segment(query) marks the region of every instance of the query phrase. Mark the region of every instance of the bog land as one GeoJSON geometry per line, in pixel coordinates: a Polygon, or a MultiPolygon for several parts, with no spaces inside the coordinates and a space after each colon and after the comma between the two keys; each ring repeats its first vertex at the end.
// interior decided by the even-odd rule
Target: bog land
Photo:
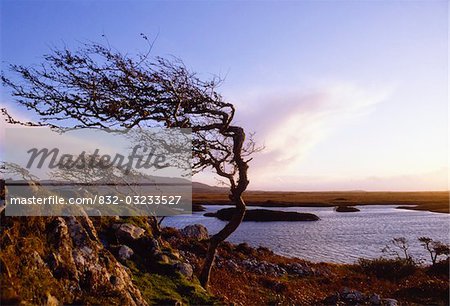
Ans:
{"type": "MultiPolygon", "coordinates": [[[[348,206],[371,205],[397,205],[399,209],[407,209],[429,211],[443,213],[449,213],[449,191],[419,192],[376,192],[354,191],[324,192],[285,192],[263,191],[246,191],[244,198],[248,206],[277,207],[325,207],[348,206]]],[[[203,205],[224,205],[229,203],[226,188],[212,188],[209,190],[205,188],[197,190],[194,187],[193,194],[193,203],[203,205]]]]}

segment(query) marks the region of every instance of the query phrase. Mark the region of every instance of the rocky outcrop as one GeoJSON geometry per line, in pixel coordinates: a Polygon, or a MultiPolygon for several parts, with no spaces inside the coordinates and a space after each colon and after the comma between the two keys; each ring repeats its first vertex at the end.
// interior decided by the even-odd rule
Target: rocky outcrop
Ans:
{"type": "Polygon", "coordinates": [[[323,302],[324,305],[369,305],[398,306],[398,301],[394,299],[386,298],[381,298],[379,294],[372,293],[368,295],[356,290],[352,290],[348,288],[344,288],[332,295],[327,297],[323,302]]]}
{"type": "MultiPolygon", "coordinates": [[[[210,295],[195,280],[193,264],[186,259],[164,239],[152,234],[152,219],[141,217],[93,217],[81,216],[25,218],[6,217],[0,214],[0,238],[1,305],[17,304],[32,305],[127,305],[170,304],[174,301],[185,301],[189,304],[212,304],[210,295]]],[[[206,229],[201,226],[192,226],[185,230],[186,236],[203,239],[208,237],[206,229]]]]}
{"type": "MultiPolygon", "coordinates": [[[[316,221],[320,219],[319,217],[313,214],[309,213],[288,212],[262,209],[252,209],[246,211],[244,217],[243,221],[301,221],[316,221]]],[[[211,217],[215,217],[221,220],[225,221],[229,221],[235,213],[236,208],[227,208],[219,210],[215,213],[207,213],[203,216],[211,217]]]]}
{"type": "Polygon", "coordinates": [[[128,271],[99,240],[97,232],[90,218],[86,216],[52,217],[29,217],[25,218],[7,217],[2,216],[1,232],[2,284],[1,304],[25,304],[50,305],[73,304],[81,305],[92,304],[98,304],[147,305],[139,290],[133,283],[128,271]],[[4,284],[10,287],[5,289],[4,284]]]}
{"type": "Polygon", "coordinates": [[[186,238],[192,238],[198,240],[208,239],[209,237],[208,231],[206,227],[200,224],[196,224],[192,225],[189,225],[180,230],[181,235],[186,238]]]}
{"type": "Polygon", "coordinates": [[[192,265],[188,264],[190,263],[177,262],[179,263],[175,263],[174,266],[175,270],[177,271],[189,279],[192,278],[194,273],[192,265]]]}
{"type": "Polygon", "coordinates": [[[246,260],[230,259],[225,260],[219,256],[216,259],[218,268],[225,268],[237,272],[245,270],[253,273],[275,277],[287,276],[288,275],[300,277],[315,276],[325,276],[330,275],[326,268],[315,268],[304,262],[298,262],[282,264],[271,263],[263,260],[259,261],[255,259],[244,259],[246,260]]]}
{"type": "Polygon", "coordinates": [[[132,224],[126,223],[117,223],[112,226],[112,228],[117,231],[116,232],[117,238],[121,241],[125,242],[125,243],[129,242],[133,242],[143,236],[145,232],[145,230],[132,224]]]}
{"type": "Polygon", "coordinates": [[[74,217],[73,216],[63,218],[59,217],[50,225],[54,227],[54,230],[49,232],[52,240],[59,241],[54,258],[52,271],[68,277],[68,288],[75,292],[75,296],[84,294],[86,291],[95,295],[99,295],[101,291],[107,291],[116,294],[128,305],[147,305],[140,292],[133,284],[130,276],[123,266],[115,259],[110,252],[105,249],[99,240],[95,229],[91,221],[88,217],[74,217]]]}
{"type": "Polygon", "coordinates": [[[120,260],[124,261],[129,259],[134,255],[134,251],[129,247],[125,245],[121,245],[118,251],[118,256],[120,260]]]}
{"type": "Polygon", "coordinates": [[[259,261],[247,259],[242,261],[241,264],[244,268],[250,271],[260,274],[264,274],[274,276],[281,276],[287,273],[286,269],[276,264],[271,263],[264,261],[259,261]]]}
{"type": "Polygon", "coordinates": [[[335,209],[336,212],[358,212],[361,210],[357,208],[352,206],[337,206],[335,209]]]}

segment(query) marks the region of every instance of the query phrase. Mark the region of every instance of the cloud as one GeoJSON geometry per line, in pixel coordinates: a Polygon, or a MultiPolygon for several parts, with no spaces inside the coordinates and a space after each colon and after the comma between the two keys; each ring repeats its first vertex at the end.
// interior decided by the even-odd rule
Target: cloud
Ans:
{"type": "MultiPolygon", "coordinates": [[[[0,144],[2,144],[0,147],[0,160],[3,160],[4,154],[4,146],[8,144],[5,143],[5,137],[6,129],[9,128],[13,128],[20,127],[17,125],[9,124],[5,121],[6,117],[0,114],[0,144]]],[[[17,120],[26,122],[31,120],[30,117],[26,116],[26,115],[19,111],[10,104],[5,103],[1,102],[3,103],[0,103],[0,108],[5,108],[9,111],[8,112],[13,118],[17,120]]]]}
{"type": "Polygon", "coordinates": [[[261,93],[248,98],[243,107],[239,106],[239,112],[238,123],[243,124],[248,130],[257,132],[256,141],[265,145],[265,150],[256,155],[252,164],[255,174],[276,173],[291,173],[312,148],[327,138],[333,131],[349,121],[370,113],[376,105],[386,99],[391,90],[372,91],[347,83],[334,83],[306,92],[289,92],[281,91],[277,92],[261,93]]]}
{"type": "MultiPolygon", "coordinates": [[[[333,131],[350,121],[368,114],[390,94],[390,90],[369,90],[350,83],[331,83],[309,90],[288,91],[282,90],[265,91],[261,90],[256,93],[240,96],[240,101],[236,103],[238,110],[236,119],[237,123],[244,126],[247,131],[256,131],[256,142],[265,146],[265,150],[255,155],[251,165],[252,184],[251,188],[259,188],[269,182],[280,188],[284,186],[288,189],[309,188],[305,186],[296,185],[296,182],[306,181],[316,185],[326,186],[328,182],[334,181],[334,178],[314,177],[302,178],[295,175],[303,160],[314,147],[329,138],[333,131]]],[[[29,120],[24,114],[17,111],[13,108],[8,107],[14,117],[23,120],[29,120]]],[[[208,176],[203,181],[212,184],[217,183],[208,176]]],[[[2,122],[0,127],[3,134],[6,124],[2,122]]],[[[4,141],[4,135],[0,135],[0,141],[4,141]]],[[[203,176],[196,178],[202,180],[203,176]]]]}
{"type": "Polygon", "coordinates": [[[256,189],[278,191],[295,191],[299,190],[308,191],[349,191],[353,190],[376,191],[439,191],[448,190],[448,167],[443,167],[429,172],[419,172],[406,175],[380,176],[363,176],[355,177],[341,176],[337,175],[332,177],[328,176],[290,175],[277,174],[271,176],[267,174],[263,176],[256,177],[255,186],[251,189],[256,189]]]}

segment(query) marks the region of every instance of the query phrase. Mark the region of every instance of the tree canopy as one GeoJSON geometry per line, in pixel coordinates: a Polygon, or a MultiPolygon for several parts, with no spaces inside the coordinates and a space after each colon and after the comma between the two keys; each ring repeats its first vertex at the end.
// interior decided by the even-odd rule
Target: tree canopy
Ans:
{"type": "Polygon", "coordinates": [[[140,128],[160,126],[170,128],[188,128],[192,130],[193,159],[192,170],[196,172],[210,167],[230,185],[230,200],[237,206],[236,214],[222,230],[210,238],[210,244],[203,271],[200,276],[203,285],[207,285],[210,271],[218,244],[229,236],[241,223],[245,210],[245,204],[241,196],[249,184],[247,174],[249,155],[258,150],[251,138],[247,138],[243,128],[232,124],[236,108],[230,103],[226,102],[216,90],[222,81],[219,77],[214,77],[209,80],[201,80],[197,74],[189,70],[180,59],[174,58],[150,57],[150,52],[131,56],[98,43],[85,43],[79,48],[73,51],[66,47],[61,49],[52,49],[49,54],[45,55],[41,64],[29,67],[14,64],[10,65],[11,75],[6,76],[3,72],[1,77],[3,85],[9,88],[16,102],[36,114],[39,119],[35,122],[22,122],[14,119],[5,108],[1,110],[9,123],[33,126],[48,126],[54,128],[140,128]]]}

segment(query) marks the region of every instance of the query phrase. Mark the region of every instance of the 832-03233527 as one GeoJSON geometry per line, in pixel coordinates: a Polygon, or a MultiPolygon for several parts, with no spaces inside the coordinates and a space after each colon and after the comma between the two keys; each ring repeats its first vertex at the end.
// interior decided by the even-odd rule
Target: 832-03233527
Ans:
{"type": "Polygon", "coordinates": [[[11,197],[8,204],[15,205],[62,205],[66,204],[87,205],[94,205],[98,204],[103,205],[117,205],[121,204],[134,205],[177,205],[183,197],[180,195],[143,195],[125,196],[121,197],[116,195],[97,195],[90,197],[72,197],[66,198],[59,196],[54,195],[46,197],[38,197],[34,196],[30,197],[11,197]]]}

